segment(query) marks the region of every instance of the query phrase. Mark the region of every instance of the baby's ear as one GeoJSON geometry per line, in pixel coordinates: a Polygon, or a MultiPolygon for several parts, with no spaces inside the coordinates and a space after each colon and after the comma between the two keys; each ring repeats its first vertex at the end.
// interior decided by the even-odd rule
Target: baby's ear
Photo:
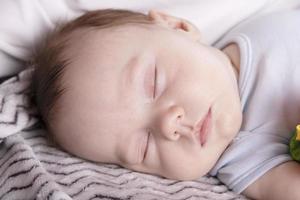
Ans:
{"type": "Polygon", "coordinates": [[[154,10],[150,10],[148,14],[149,19],[154,22],[165,27],[180,31],[184,32],[185,33],[190,37],[196,41],[202,40],[201,39],[201,35],[199,30],[198,29],[198,28],[188,21],[184,19],[172,16],[160,11],[154,10]]]}

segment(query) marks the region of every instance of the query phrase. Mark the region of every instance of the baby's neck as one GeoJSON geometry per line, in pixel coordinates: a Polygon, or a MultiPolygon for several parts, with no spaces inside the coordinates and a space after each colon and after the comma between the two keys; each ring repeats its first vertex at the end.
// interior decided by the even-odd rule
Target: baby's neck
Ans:
{"type": "Polygon", "coordinates": [[[230,60],[234,69],[235,74],[238,79],[240,67],[240,53],[238,45],[235,43],[231,43],[224,48],[222,50],[228,57],[230,60]]]}

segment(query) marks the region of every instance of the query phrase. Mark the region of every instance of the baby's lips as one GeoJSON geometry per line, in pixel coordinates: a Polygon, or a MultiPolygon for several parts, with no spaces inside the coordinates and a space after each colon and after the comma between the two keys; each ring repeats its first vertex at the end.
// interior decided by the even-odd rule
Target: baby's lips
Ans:
{"type": "Polygon", "coordinates": [[[199,140],[199,141],[202,147],[206,142],[206,139],[210,128],[211,112],[211,107],[209,107],[208,111],[202,119],[197,123],[196,128],[196,135],[198,136],[199,140]]]}

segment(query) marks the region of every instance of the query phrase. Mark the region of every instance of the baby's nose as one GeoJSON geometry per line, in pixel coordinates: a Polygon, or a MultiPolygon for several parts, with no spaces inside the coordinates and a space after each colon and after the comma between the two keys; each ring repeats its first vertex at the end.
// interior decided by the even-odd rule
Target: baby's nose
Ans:
{"type": "Polygon", "coordinates": [[[193,130],[193,127],[186,124],[184,124],[185,117],[185,113],[184,109],[180,106],[174,105],[170,107],[164,112],[163,112],[159,122],[159,126],[160,132],[166,139],[173,140],[178,140],[181,136],[190,134],[193,130]]]}

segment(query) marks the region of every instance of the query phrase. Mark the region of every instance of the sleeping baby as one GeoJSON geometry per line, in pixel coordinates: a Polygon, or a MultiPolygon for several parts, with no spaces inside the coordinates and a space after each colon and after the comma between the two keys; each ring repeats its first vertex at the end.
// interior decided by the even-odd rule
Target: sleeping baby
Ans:
{"type": "Polygon", "coordinates": [[[152,9],[147,15],[127,10],[107,9],[89,12],[71,22],[61,25],[44,40],[35,58],[35,69],[32,86],[34,101],[52,140],[63,149],[75,155],[93,161],[117,164],[136,171],[158,175],[172,179],[191,180],[209,174],[217,177],[231,189],[237,193],[242,193],[253,199],[300,199],[300,191],[297,187],[300,183],[300,165],[290,158],[288,144],[291,132],[299,121],[300,113],[300,94],[297,85],[300,85],[300,11],[293,11],[273,14],[245,21],[232,29],[213,46],[204,43],[199,30],[188,21],[152,9]]]}

